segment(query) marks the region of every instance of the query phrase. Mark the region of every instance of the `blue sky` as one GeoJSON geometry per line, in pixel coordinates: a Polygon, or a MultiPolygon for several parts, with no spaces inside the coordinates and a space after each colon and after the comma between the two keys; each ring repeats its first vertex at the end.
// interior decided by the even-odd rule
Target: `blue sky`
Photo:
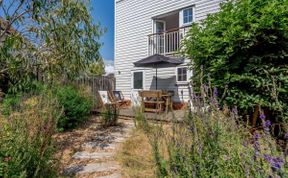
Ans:
{"type": "Polygon", "coordinates": [[[109,62],[111,63],[114,59],[114,0],[91,0],[93,8],[92,13],[93,18],[96,22],[100,22],[101,26],[107,28],[107,32],[101,37],[101,42],[105,43],[102,47],[100,52],[106,63],[109,62]]]}

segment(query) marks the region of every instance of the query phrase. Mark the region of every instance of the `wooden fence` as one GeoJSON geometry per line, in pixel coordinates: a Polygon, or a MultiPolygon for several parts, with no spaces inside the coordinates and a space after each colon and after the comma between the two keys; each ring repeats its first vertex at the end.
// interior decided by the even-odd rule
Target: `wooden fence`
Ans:
{"type": "Polygon", "coordinates": [[[77,80],[77,84],[80,85],[85,85],[90,87],[92,91],[93,97],[93,107],[94,109],[98,108],[99,104],[98,106],[99,101],[98,100],[97,91],[111,91],[115,90],[115,87],[116,81],[114,76],[91,76],[87,77],[82,77],[77,80]]]}

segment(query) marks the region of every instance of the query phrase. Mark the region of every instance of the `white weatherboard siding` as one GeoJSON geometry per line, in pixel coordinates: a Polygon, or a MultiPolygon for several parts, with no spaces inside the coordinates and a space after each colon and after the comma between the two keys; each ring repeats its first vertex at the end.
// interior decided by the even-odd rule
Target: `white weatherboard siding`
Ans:
{"type": "MultiPolygon", "coordinates": [[[[115,0],[115,65],[116,87],[117,90],[121,90],[126,98],[130,98],[132,86],[131,85],[131,71],[141,70],[145,70],[145,89],[155,89],[155,78],[153,81],[153,76],[155,76],[155,69],[147,68],[140,68],[134,67],[133,63],[148,56],[148,35],[154,32],[152,26],[153,22],[152,18],[157,16],[188,7],[194,6],[194,18],[196,22],[206,18],[207,14],[214,13],[219,10],[219,5],[222,0],[115,0]]],[[[175,76],[176,72],[176,67],[168,67],[164,68],[162,67],[158,69],[158,89],[165,89],[174,90],[175,94],[174,100],[179,101],[188,101],[189,98],[188,93],[188,86],[176,86],[176,80],[175,76]]]]}

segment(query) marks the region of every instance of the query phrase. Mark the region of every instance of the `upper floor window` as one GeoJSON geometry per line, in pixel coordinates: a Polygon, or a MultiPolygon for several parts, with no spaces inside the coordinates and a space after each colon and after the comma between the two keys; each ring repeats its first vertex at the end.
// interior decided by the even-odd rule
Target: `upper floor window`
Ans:
{"type": "Polygon", "coordinates": [[[192,7],[190,8],[184,9],[183,12],[183,24],[191,24],[193,21],[193,8],[192,7]]]}

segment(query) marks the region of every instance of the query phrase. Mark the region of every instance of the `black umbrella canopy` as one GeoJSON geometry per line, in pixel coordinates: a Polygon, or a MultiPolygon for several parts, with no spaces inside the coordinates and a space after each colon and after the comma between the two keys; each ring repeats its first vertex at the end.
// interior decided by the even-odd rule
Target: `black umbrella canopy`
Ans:
{"type": "Polygon", "coordinates": [[[140,60],[136,62],[134,62],[134,65],[137,66],[147,66],[152,65],[154,68],[155,64],[166,64],[164,63],[170,64],[179,65],[183,63],[184,62],[184,58],[173,58],[165,56],[159,54],[155,54],[153,55],[148,57],[140,60]]]}
{"type": "Polygon", "coordinates": [[[173,58],[165,56],[159,54],[155,54],[153,55],[148,57],[140,60],[136,62],[134,62],[134,65],[138,67],[142,67],[140,66],[146,67],[151,66],[156,68],[156,90],[158,89],[157,74],[157,66],[160,64],[166,64],[179,65],[184,63],[184,58],[173,58]]]}

